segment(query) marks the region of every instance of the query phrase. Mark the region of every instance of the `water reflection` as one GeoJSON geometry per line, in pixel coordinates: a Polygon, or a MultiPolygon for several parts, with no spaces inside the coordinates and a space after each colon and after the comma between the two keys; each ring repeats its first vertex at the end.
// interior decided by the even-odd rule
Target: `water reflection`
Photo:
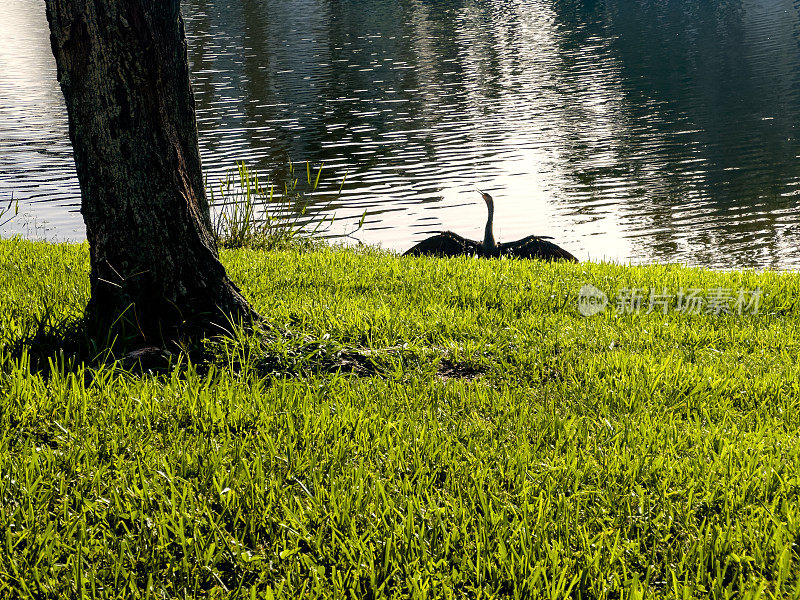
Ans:
{"type": "Polygon", "coordinates": [[[49,34],[42,1],[12,0],[9,7],[3,4],[3,14],[0,20],[0,202],[7,203],[11,196],[22,201],[21,211],[28,214],[27,218],[19,218],[9,227],[4,228],[4,232],[26,232],[30,235],[71,238],[85,236],[80,214],[75,213],[75,200],[80,194],[68,136],[63,97],[56,81],[55,67],[49,44],[49,34]]]}
{"type": "MultiPolygon", "coordinates": [[[[640,261],[681,261],[718,267],[797,267],[800,263],[797,204],[800,185],[798,126],[800,108],[800,3],[787,0],[642,0],[638,2],[557,0],[184,0],[205,168],[212,182],[241,158],[268,172],[285,169],[286,160],[325,162],[333,187],[346,171],[349,177],[336,212],[342,228],[368,208],[370,215],[361,239],[399,249],[443,227],[478,239],[486,215],[474,188],[490,189],[497,200],[497,228],[501,239],[515,239],[530,233],[548,233],[580,257],[640,261]]],[[[0,200],[13,188],[20,199],[47,199],[45,214],[63,237],[76,222],[59,206],[77,196],[60,99],[55,85],[40,0],[15,0],[11,19],[30,19],[27,28],[0,23],[0,200]],[[30,31],[26,53],[5,34],[30,31]]]]}

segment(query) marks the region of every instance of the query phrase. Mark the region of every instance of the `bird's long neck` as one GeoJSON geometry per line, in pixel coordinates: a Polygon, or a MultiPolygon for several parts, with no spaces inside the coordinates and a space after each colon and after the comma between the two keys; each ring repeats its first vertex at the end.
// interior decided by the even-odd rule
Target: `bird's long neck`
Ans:
{"type": "Polygon", "coordinates": [[[485,233],[482,245],[484,249],[492,249],[497,246],[493,232],[493,224],[494,206],[492,200],[486,200],[488,215],[487,222],[485,228],[485,233]]]}

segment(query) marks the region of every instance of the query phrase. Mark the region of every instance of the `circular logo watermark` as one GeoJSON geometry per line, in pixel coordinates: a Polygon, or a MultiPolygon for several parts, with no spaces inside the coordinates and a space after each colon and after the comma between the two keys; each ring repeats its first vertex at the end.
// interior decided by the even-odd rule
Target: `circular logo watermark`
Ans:
{"type": "Polygon", "coordinates": [[[578,295],[578,312],[582,315],[586,317],[592,316],[601,312],[605,309],[608,304],[608,298],[606,294],[597,288],[589,284],[584,284],[581,288],[578,295]]]}

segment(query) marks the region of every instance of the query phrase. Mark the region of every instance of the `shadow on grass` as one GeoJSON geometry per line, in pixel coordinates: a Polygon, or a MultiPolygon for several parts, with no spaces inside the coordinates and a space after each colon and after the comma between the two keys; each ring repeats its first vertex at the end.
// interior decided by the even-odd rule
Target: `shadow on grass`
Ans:
{"type": "Polygon", "coordinates": [[[249,333],[238,326],[231,337],[219,337],[205,341],[206,360],[236,372],[251,372],[260,376],[309,376],[320,374],[341,372],[366,377],[374,376],[399,377],[410,368],[418,368],[420,359],[405,345],[377,348],[370,348],[344,343],[327,335],[315,336],[266,323],[260,332],[249,333]]]}
{"type": "Polygon", "coordinates": [[[452,379],[461,379],[469,381],[473,381],[484,375],[485,371],[477,366],[461,362],[455,362],[447,358],[443,358],[439,363],[437,369],[437,374],[441,379],[446,381],[452,379]]]}
{"type": "Polygon", "coordinates": [[[15,337],[5,340],[5,353],[13,360],[24,360],[30,371],[47,377],[56,366],[60,372],[75,372],[80,369],[93,368],[116,363],[123,367],[144,370],[168,371],[174,361],[175,352],[143,346],[140,337],[120,327],[113,330],[99,325],[86,317],[54,320],[46,312],[34,325],[27,328],[15,337]]]}
{"type": "Polygon", "coordinates": [[[48,378],[55,369],[60,373],[83,371],[112,366],[133,374],[166,374],[191,363],[199,373],[212,365],[236,372],[265,377],[295,376],[300,377],[339,372],[362,376],[398,377],[408,370],[421,368],[421,357],[405,345],[382,348],[369,348],[343,343],[326,335],[318,337],[265,322],[255,326],[235,325],[220,329],[224,335],[144,343],[136,330],[123,322],[113,330],[99,325],[86,317],[54,320],[46,313],[15,338],[5,340],[5,355],[16,361],[24,361],[26,369],[48,378]]]}

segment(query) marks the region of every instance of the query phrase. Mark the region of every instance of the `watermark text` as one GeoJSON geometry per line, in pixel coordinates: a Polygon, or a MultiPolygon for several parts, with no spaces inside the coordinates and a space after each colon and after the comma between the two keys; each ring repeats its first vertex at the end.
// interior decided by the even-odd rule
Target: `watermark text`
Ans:
{"type": "Polygon", "coordinates": [[[578,297],[578,312],[587,317],[600,313],[610,307],[618,315],[638,313],[668,313],[717,315],[730,314],[758,314],[763,292],[760,288],[754,289],[712,288],[708,289],[688,288],[669,289],[665,287],[659,288],[621,288],[611,300],[604,292],[589,284],[581,286],[578,297]]]}

